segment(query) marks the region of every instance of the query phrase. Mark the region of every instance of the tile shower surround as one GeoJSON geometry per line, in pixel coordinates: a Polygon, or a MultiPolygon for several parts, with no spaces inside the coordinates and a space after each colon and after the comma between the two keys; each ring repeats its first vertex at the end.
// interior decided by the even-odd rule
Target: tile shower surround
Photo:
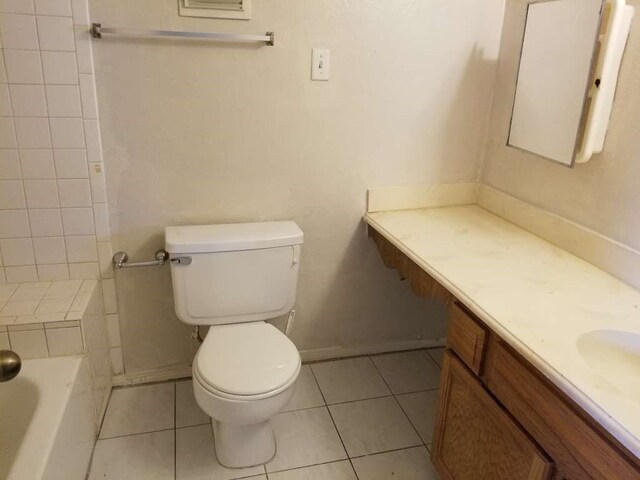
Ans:
{"type": "Polygon", "coordinates": [[[101,278],[104,301],[109,323],[111,354],[114,374],[123,373],[122,359],[111,257],[112,253],[91,44],[87,0],[0,0],[0,40],[2,51],[0,62],[0,283],[16,283],[101,278]]]}

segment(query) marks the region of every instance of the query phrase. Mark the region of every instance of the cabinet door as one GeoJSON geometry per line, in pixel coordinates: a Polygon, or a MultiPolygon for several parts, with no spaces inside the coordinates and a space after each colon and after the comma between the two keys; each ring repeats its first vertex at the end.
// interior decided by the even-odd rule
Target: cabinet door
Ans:
{"type": "Polygon", "coordinates": [[[433,462],[446,480],[546,480],[551,478],[553,468],[551,463],[544,454],[502,407],[492,398],[482,385],[455,355],[448,350],[445,354],[440,388],[441,392],[432,455],[433,462]]]}

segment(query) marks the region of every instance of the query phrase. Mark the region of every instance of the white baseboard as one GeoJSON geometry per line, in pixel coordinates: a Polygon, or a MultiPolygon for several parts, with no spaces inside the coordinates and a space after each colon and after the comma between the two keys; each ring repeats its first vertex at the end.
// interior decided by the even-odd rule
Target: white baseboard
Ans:
{"type": "MultiPolygon", "coordinates": [[[[300,354],[303,362],[308,362],[334,359],[364,355],[385,353],[416,349],[441,347],[445,345],[445,339],[437,340],[413,340],[379,343],[349,347],[339,346],[305,350],[301,350],[300,354]]],[[[156,369],[113,376],[113,386],[118,387],[175,380],[192,377],[191,365],[179,365],[166,368],[156,369]]]]}
{"type": "Polygon", "coordinates": [[[124,386],[128,386],[146,383],[152,383],[192,377],[191,365],[178,365],[169,367],[142,371],[141,372],[127,373],[115,376],[113,378],[112,382],[114,387],[124,386]]]}
{"type": "Polygon", "coordinates": [[[364,355],[376,354],[426,348],[433,348],[445,346],[445,339],[431,340],[414,340],[390,342],[363,345],[350,347],[344,346],[338,346],[314,349],[303,350],[299,351],[303,362],[308,362],[334,359],[364,355]]]}

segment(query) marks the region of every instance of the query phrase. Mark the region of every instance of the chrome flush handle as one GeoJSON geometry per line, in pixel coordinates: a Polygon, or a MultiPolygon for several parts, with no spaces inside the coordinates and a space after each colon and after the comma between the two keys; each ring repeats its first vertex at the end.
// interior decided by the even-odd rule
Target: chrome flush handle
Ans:
{"type": "Polygon", "coordinates": [[[188,256],[181,256],[179,257],[175,257],[170,260],[172,264],[183,265],[190,265],[192,262],[192,257],[188,256]]]}

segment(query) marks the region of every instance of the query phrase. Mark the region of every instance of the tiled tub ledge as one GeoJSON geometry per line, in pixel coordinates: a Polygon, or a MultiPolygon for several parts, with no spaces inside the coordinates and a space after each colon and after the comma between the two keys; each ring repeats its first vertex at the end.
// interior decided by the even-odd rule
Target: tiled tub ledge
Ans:
{"type": "Polygon", "coordinates": [[[91,392],[93,397],[94,417],[97,426],[101,420],[112,385],[112,377],[108,335],[101,290],[98,280],[71,280],[67,281],[40,282],[13,284],[0,284],[0,349],[12,349],[24,360],[51,357],[71,356],[82,357],[82,361],[88,370],[91,392]]]}
{"type": "Polygon", "coordinates": [[[69,280],[71,281],[38,282],[0,285],[0,346],[13,349],[25,359],[78,354],[86,352],[82,331],[84,317],[89,321],[88,314],[101,315],[102,309],[97,280],[69,280]]]}

